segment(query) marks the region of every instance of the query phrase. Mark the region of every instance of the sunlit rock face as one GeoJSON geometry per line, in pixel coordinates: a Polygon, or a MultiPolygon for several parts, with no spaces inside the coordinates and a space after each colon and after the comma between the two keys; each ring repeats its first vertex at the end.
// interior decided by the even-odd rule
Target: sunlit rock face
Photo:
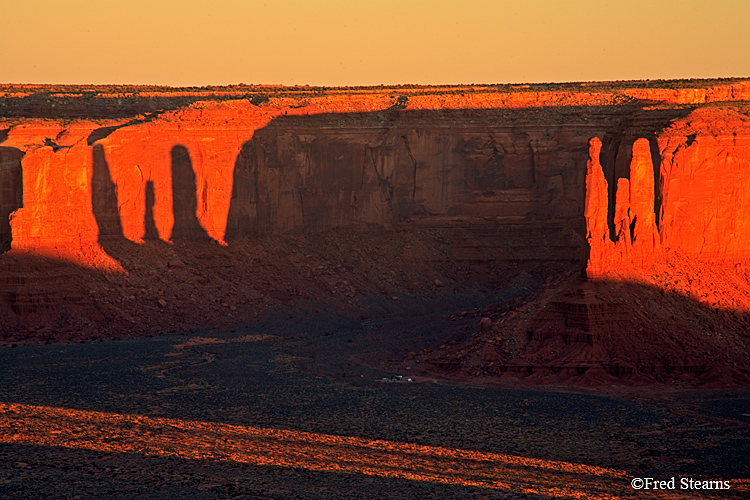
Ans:
{"type": "Polygon", "coordinates": [[[10,128],[6,142],[25,152],[22,162],[23,168],[24,204],[13,217],[13,248],[34,251],[51,251],[76,254],[85,262],[89,249],[97,247],[99,240],[118,237],[140,242],[146,234],[146,225],[151,224],[161,239],[169,240],[173,237],[194,238],[206,235],[218,240],[223,238],[231,189],[233,166],[244,137],[252,134],[257,125],[255,114],[240,123],[226,124],[242,115],[242,108],[230,104],[218,109],[210,105],[166,115],[156,122],[143,119],[103,127],[93,122],[77,121],[64,127],[52,120],[25,122],[10,128]],[[196,121],[196,115],[206,111],[205,119],[196,121]]]}
{"type": "Polygon", "coordinates": [[[629,268],[645,268],[667,252],[675,252],[688,257],[711,261],[741,260],[750,256],[749,219],[750,176],[750,119],[747,107],[698,109],[683,118],[673,121],[649,141],[642,137],[633,143],[628,181],[620,177],[614,194],[615,208],[612,220],[614,231],[602,233],[602,213],[611,203],[611,191],[599,166],[600,139],[592,139],[587,174],[587,209],[588,240],[591,250],[586,273],[591,277],[598,277],[629,268]],[[657,145],[656,166],[651,144],[657,145]],[[659,210],[654,208],[658,200],[659,210]]]}
{"type": "Polygon", "coordinates": [[[673,124],[658,140],[661,157],[661,235],[665,246],[689,255],[710,259],[729,259],[748,256],[750,252],[750,119],[747,108],[725,110],[708,108],[697,110],[684,119],[673,124]]]}
{"type": "Polygon", "coordinates": [[[587,265],[587,275],[592,278],[605,276],[611,272],[636,267],[644,268],[662,253],[661,243],[655,221],[654,202],[655,198],[654,181],[654,173],[648,139],[639,139],[633,144],[630,168],[630,179],[618,178],[615,194],[615,208],[612,220],[614,231],[610,230],[604,219],[609,201],[609,190],[598,160],[601,146],[599,139],[593,138],[590,145],[590,156],[587,169],[587,185],[586,214],[590,255],[587,265]]]}

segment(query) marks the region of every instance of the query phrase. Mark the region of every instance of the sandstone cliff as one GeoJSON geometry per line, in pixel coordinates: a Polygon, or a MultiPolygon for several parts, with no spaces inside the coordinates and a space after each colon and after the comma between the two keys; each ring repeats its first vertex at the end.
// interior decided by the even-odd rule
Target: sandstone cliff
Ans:
{"type": "MultiPolygon", "coordinates": [[[[110,265],[97,249],[98,240],[116,235],[140,243],[150,223],[161,240],[206,236],[222,244],[227,236],[281,233],[296,228],[317,230],[355,223],[388,224],[462,217],[484,222],[503,233],[505,258],[580,259],[583,233],[585,149],[592,136],[603,139],[606,175],[610,183],[631,176],[622,165],[639,135],[646,138],[636,153],[645,173],[653,158],[668,184],[657,197],[670,229],[663,236],[696,252],[694,236],[673,225],[681,216],[670,211],[685,199],[678,186],[686,165],[712,160],[696,155],[720,155],[730,147],[730,167],[742,170],[745,124],[741,110],[716,108],[711,123],[721,122],[721,135],[714,134],[711,145],[694,112],[682,125],[670,122],[689,113],[688,105],[745,99],[750,91],[747,81],[701,88],[662,89],[607,86],[497,92],[496,88],[410,89],[316,93],[277,89],[277,94],[242,95],[238,92],[145,92],[84,94],[71,92],[5,92],[6,118],[2,120],[4,165],[21,165],[24,174],[6,182],[2,205],[13,209],[13,248],[66,254],[69,258],[88,265],[110,265]],[[176,110],[118,118],[129,106],[139,110],[156,98],[179,100],[176,110]],[[94,115],[113,115],[109,120],[67,119],[83,114],[88,105],[94,115]],[[56,113],[62,118],[12,117],[18,115],[49,116],[56,113]],[[41,94],[52,108],[38,109],[41,94]],[[649,158],[658,142],[661,157],[649,158]],[[685,143],[700,140],[691,150],[685,143]]],[[[613,223],[614,193],[609,193],[608,222],[613,223]]],[[[634,209],[649,211],[647,195],[634,209]]],[[[650,189],[641,175],[636,181],[644,193],[650,189]]],[[[738,242],[727,250],[743,252],[738,242]]]]}
{"type": "MultiPolygon", "coordinates": [[[[147,88],[0,87],[0,95],[0,242],[3,252],[2,304],[8,318],[2,330],[5,337],[53,339],[65,332],[149,332],[248,321],[270,303],[311,297],[356,311],[375,296],[411,295],[415,305],[423,294],[472,289],[477,272],[498,297],[522,295],[517,285],[531,275],[537,289],[553,273],[572,266],[593,279],[636,282],[662,289],[675,277],[664,269],[683,258],[730,267],[746,261],[750,248],[746,232],[750,191],[747,173],[750,160],[750,81],[631,82],[551,86],[419,87],[331,89],[248,87],[191,90],[147,88]],[[351,248],[338,264],[324,255],[328,239],[351,248]],[[340,278],[307,275],[305,260],[340,271],[340,278]],[[347,281],[341,262],[351,267],[368,266],[376,271],[347,281]],[[404,242],[388,256],[392,234],[404,242]],[[358,238],[373,248],[371,254],[356,248],[358,238]],[[266,248],[276,248],[278,263],[266,248]]],[[[532,321],[537,341],[545,339],[571,311],[607,309],[586,290],[555,301],[558,312],[532,321]]],[[[743,283],[732,298],[718,292],[670,288],[718,310],[740,311],[749,306],[741,274],[728,279],[743,283]]],[[[587,312],[563,336],[586,339],[597,320],[587,312]]]]}

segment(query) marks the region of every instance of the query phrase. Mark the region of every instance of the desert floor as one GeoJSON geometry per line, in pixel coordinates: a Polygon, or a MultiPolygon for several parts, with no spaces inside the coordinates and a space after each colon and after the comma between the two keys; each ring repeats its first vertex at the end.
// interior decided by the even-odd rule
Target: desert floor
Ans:
{"type": "Polygon", "coordinates": [[[651,491],[649,498],[748,498],[750,470],[750,390],[599,389],[590,393],[558,387],[515,388],[428,379],[403,370],[403,356],[410,351],[467,336],[475,330],[475,319],[451,321],[439,315],[408,319],[321,322],[280,307],[250,328],[216,333],[187,332],[176,335],[0,348],[0,497],[7,499],[55,498],[318,499],[441,499],[642,498],[644,494],[629,487],[632,477],[677,478],[676,491],[651,491]],[[712,492],[679,490],[680,478],[728,480],[732,489],[712,492]]]}

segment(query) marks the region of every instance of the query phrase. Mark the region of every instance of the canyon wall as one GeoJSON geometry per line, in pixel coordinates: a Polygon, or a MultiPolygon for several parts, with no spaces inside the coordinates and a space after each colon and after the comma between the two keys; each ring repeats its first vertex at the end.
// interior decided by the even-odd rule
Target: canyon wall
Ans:
{"type": "Polygon", "coordinates": [[[587,172],[586,216],[590,256],[587,267],[588,277],[614,276],[630,269],[644,269],[671,252],[694,259],[734,264],[750,257],[750,105],[738,106],[714,106],[692,110],[687,116],[672,121],[654,137],[637,139],[632,145],[628,178],[617,178],[616,188],[605,177],[601,163],[601,141],[597,138],[591,139],[587,172]],[[657,164],[653,162],[652,146],[658,146],[657,164]]]}
{"type": "Polygon", "coordinates": [[[459,260],[537,260],[589,262],[589,276],[604,275],[609,269],[645,265],[661,253],[671,250],[707,258],[740,258],[750,251],[748,228],[750,141],[746,100],[750,98],[750,83],[743,81],[676,89],[623,86],[501,91],[491,88],[422,88],[268,92],[254,95],[238,92],[130,93],[90,95],[47,92],[47,103],[58,103],[54,109],[42,106],[38,90],[4,92],[0,139],[0,244],[20,252],[57,256],[87,266],[115,270],[119,267],[103,248],[106,240],[207,239],[225,245],[237,238],[369,224],[387,227],[456,229],[450,257],[459,260]],[[146,110],[151,99],[172,99],[175,109],[146,110]]]}

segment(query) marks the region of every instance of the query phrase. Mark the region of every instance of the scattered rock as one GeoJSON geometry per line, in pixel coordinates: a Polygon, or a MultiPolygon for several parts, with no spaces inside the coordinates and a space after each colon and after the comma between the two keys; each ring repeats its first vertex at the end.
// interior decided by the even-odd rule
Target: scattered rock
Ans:
{"type": "Polygon", "coordinates": [[[490,329],[493,323],[491,319],[488,317],[483,317],[480,322],[480,329],[483,331],[490,329]]]}

